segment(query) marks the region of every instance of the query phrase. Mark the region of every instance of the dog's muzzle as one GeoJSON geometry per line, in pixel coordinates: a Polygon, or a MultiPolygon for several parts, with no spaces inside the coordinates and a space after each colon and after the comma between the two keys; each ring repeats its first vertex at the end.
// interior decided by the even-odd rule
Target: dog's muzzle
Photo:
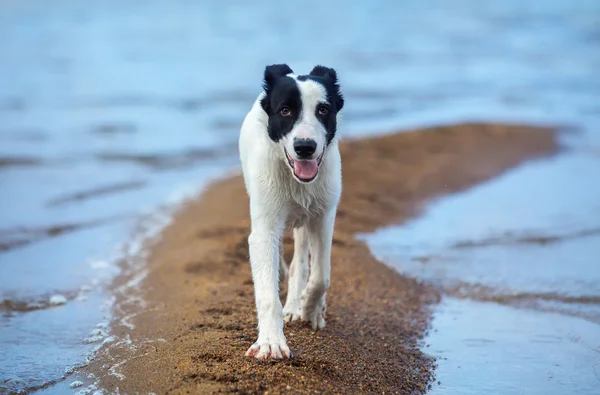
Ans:
{"type": "MultiPolygon", "coordinates": [[[[315,179],[316,177],[324,155],[324,151],[315,159],[295,159],[284,149],[288,163],[292,170],[294,175],[299,181],[308,183],[315,179]]],[[[310,155],[314,154],[314,149],[313,151],[310,155]]]]}

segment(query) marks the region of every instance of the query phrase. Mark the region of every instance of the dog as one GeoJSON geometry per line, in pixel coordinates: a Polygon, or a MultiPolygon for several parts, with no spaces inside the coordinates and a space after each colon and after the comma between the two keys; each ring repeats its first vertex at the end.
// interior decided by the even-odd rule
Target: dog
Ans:
{"type": "Polygon", "coordinates": [[[239,136],[239,152],[245,186],[250,200],[251,231],[248,238],[249,254],[258,320],[258,339],[247,351],[245,356],[260,359],[280,359],[293,357],[283,332],[284,323],[299,320],[307,322],[316,330],[325,328],[326,292],[330,285],[330,256],[337,208],[342,190],[341,158],[338,146],[337,125],[344,102],[336,70],[318,65],[307,75],[296,75],[287,64],[272,64],[264,69],[263,89],[244,119],[239,136]],[[286,226],[293,229],[294,253],[289,269],[287,298],[283,308],[279,297],[279,276],[288,270],[281,256],[282,238],[286,226]]]}

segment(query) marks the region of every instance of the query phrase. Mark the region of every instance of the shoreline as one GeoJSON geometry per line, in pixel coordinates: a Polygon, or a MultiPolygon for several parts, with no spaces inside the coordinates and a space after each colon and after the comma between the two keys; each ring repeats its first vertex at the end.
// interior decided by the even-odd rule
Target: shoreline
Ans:
{"type": "MultiPolygon", "coordinates": [[[[371,232],[380,227],[400,223],[416,216],[424,203],[437,197],[462,190],[496,176],[526,161],[558,152],[557,134],[546,128],[514,125],[463,124],[405,132],[357,141],[340,142],[343,165],[343,191],[337,217],[332,252],[332,282],[328,297],[327,328],[316,333],[299,323],[284,326],[285,333],[295,357],[292,361],[260,362],[243,357],[256,334],[253,286],[247,261],[248,201],[241,176],[237,175],[211,184],[200,196],[179,210],[156,243],[148,248],[147,277],[140,284],[144,305],[116,302],[122,307],[113,321],[111,332],[119,341],[104,347],[84,373],[92,372],[107,391],[172,393],[199,392],[311,392],[344,393],[377,391],[391,393],[424,392],[434,379],[434,359],[421,351],[421,341],[430,324],[430,305],[439,301],[439,290],[403,276],[374,258],[365,243],[356,239],[357,234],[371,232]]],[[[290,261],[293,245],[287,232],[285,242],[286,261],[290,261]]],[[[131,280],[123,277],[117,280],[115,288],[131,280]]],[[[286,283],[281,283],[281,296],[285,295],[286,283]]]]}

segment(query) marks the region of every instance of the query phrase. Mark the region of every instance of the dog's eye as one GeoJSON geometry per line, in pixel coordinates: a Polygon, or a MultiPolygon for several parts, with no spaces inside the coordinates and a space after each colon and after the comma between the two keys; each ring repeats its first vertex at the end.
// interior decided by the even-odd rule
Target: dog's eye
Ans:
{"type": "Polygon", "coordinates": [[[286,117],[291,115],[291,111],[288,107],[284,107],[280,110],[280,114],[283,116],[287,116],[286,117]]]}
{"type": "Polygon", "coordinates": [[[321,107],[320,105],[318,110],[320,115],[325,115],[327,114],[329,110],[326,106],[322,105],[321,107]]]}

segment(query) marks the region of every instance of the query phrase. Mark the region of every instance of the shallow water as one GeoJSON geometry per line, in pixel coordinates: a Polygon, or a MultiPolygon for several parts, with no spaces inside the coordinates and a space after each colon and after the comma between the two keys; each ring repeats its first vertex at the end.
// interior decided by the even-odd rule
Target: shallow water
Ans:
{"type": "Polygon", "coordinates": [[[525,311],[496,304],[447,298],[438,306],[433,325],[436,330],[428,336],[427,341],[430,345],[427,351],[439,357],[435,379],[441,383],[433,387],[431,394],[504,394],[508,395],[543,394],[598,394],[600,369],[598,325],[581,319],[534,311],[525,311]]]}
{"type": "Polygon", "coordinates": [[[600,157],[585,150],[574,149],[556,157],[528,163],[500,177],[461,193],[430,203],[423,216],[400,226],[388,227],[365,237],[377,256],[403,273],[441,286],[445,294],[443,303],[434,309],[433,330],[425,340],[429,352],[438,357],[437,379],[441,382],[430,393],[567,394],[585,394],[600,393],[600,187],[598,180],[600,157]]]}
{"type": "MultiPolygon", "coordinates": [[[[352,138],[411,127],[473,120],[527,122],[564,125],[583,131],[568,141],[578,153],[541,171],[547,180],[574,181],[548,191],[566,198],[546,202],[549,208],[560,205],[571,219],[562,226],[527,221],[527,202],[513,219],[517,230],[551,231],[551,237],[594,229],[591,200],[598,184],[589,181],[600,152],[600,79],[600,8],[596,1],[452,2],[385,1],[360,3],[307,1],[306,5],[232,2],[225,6],[216,1],[137,2],[54,0],[7,0],[0,5],[0,183],[0,300],[4,300],[0,321],[0,388],[16,390],[35,387],[61,378],[70,367],[80,365],[103,340],[101,335],[91,345],[84,341],[110,318],[112,296],[103,289],[121,269],[115,262],[122,256],[122,244],[134,238],[140,215],[154,211],[183,190],[197,190],[213,178],[237,166],[236,145],[239,125],[261,86],[260,77],[265,64],[286,61],[298,72],[308,72],[317,62],[337,68],[347,100],[342,136],[352,138]],[[52,295],[65,295],[66,305],[49,306],[52,295]],[[48,358],[36,351],[48,346],[48,358]]],[[[573,257],[573,273],[555,259],[540,281],[533,270],[515,272],[503,280],[490,274],[489,293],[501,287],[526,292],[529,278],[535,280],[535,292],[596,292],[593,284],[582,280],[583,273],[591,271],[592,254],[569,252],[589,248],[593,236],[568,238],[573,245],[553,243],[526,252],[536,259],[564,248],[573,257]]],[[[451,252],[464,258],[450,277],[467,283],[487,273],[471,254],[482,254],[501,259],[489,248],[451,252]]],[[[496,228],[488,216],[501,213],[495,206],[473,218],[480,226],[457,241],[478,241],[507,236],[498,232],[512,229],[507,222],[496,228]]],[[[596,317],[594,305],[547,299],[544,308],[568,309],[568,313],[596,317]]],[[[526,246],[519,250],[501,249],[519,260],[526,246]]],[[[508,188],[505,193],[511,196],[520,188],[508,188]]],[[[423,278],[440,279],[424,272],[423,278]]],[[[398,248],[392,240],[386,248],[398,248]]]]}

